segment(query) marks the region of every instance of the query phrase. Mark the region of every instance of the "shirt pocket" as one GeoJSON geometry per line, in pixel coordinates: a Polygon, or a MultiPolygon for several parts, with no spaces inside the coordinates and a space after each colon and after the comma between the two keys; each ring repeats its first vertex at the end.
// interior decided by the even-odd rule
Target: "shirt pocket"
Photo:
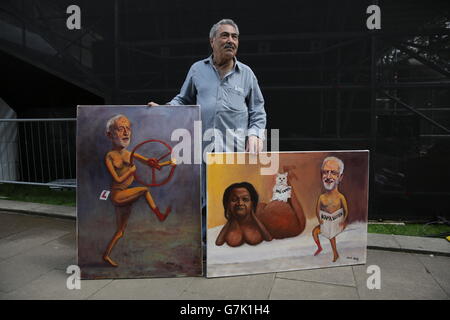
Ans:
{"type": "Polygon", "coordinates": [[[223,107],[225,110],[232,111],[247,111],[244,91],[243,89],[236,86],[228,86],[224,88],[224,96],[223,107]]]}

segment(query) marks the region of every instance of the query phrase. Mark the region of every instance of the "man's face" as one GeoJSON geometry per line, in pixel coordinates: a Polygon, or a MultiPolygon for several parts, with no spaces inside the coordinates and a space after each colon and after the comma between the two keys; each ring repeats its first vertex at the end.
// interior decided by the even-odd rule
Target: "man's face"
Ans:
{"type": "Polygon", "coordinates": [[[111,137],[114,144],[121,147],[126,148],[129,146],[131,138],[131,126],[130,122],[127,118],[123,117],[121,117],[115,121],[115,125],[113,130],[112,133],[112,137],[111,137]]]}
{"type": "Polygon", "coordinates": [[[229,200],[228,209],[234,217],[242,218],[251,213],[252,207],[252,202],[250,194],[246,188],[236,188],[232,190],[229,200]]]}
{"type": "Polygon", "coordinates": [[[232,59],[236,56],[239,43],[239,36],[235,28],[231,25],[223,24],[225,25],[220,25],[218,29],[214,38],[210,39],[210,43],[213,50],[214,57],[220,60],[228,60],[232,59]]]}
{"type": "Polygon", "coordinates": [[[324,165],[322,169],[322,181],[325,189],[329,191],[330,191],[336,188],[341,180],[342,176],[340,173],[339,163],[338,162],[333,160],[328,160],[324,165]]]}

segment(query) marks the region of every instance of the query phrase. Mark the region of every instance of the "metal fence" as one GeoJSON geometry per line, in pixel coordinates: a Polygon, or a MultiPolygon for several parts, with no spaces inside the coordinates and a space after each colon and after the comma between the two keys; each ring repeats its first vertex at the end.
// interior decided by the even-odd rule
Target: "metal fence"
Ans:
{"type": "Polygon", "coordinates": [[[76,118],[60,118],[58,119],[0,119],[0,183],[10,183],[48,186],[54,188],[76,188],[76,165],[75,161],[76,155],[76,118]]]}

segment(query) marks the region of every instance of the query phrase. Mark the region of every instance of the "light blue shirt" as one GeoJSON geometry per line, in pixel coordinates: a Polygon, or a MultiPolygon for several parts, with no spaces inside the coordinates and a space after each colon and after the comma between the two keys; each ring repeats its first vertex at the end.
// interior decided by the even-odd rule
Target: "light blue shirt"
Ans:
{"type": "Polygon", "coordinates": [[[226,136],[226,129],[239,129],[243,130],[244,134],[233,135],[238,142],[238,148],[243,148],[245,141],[245,136],[254,135],[264,139],[264,135],[259,129],[265,129],[266,123],[266,113],[264,109],[264,100],[256,77],[250,68],[236,59],[233,69],[221,79],[219,73],[213,64],[212,55],[206,59],[194,63],[191,67],[179,94],[168,103],[170,105],[189,105],[196,104],[200,105],[201,110],[202,128],[203,133],[208,129],[218,129],[222,134],[224,140],[226,136]]]}

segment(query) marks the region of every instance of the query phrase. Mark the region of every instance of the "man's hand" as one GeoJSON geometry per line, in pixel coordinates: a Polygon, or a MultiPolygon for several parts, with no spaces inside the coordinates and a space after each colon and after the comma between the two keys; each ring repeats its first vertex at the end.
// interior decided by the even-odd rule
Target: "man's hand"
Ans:
{"type": "Polygon", "coordinates": [[[147,105],[150,107],[158,106],[160,105],[152,101],[150,103],[149,101],[147,105]]]}
{"type": "Polygon", "coordinates": [[[176,160],[177,159],[173,158],[172,157],[170,165],[172,166],[176,166],[176,160]]]}
{"type": "Polygon", "coordinates": [[[249,136],[247,141],[246,152],[249,152],[253,154],[256,154],[262,151],[263,147],[263,140],[256,136],[252,136],[249,136]]]}
{"type": "Polygon", "coordinates": [[[155,158],[149,158],[147,161],[147,163],[150,167],[155,168],[159,170],[161,169],[161,166],[159,164],[157,159],[155,158]]]}

